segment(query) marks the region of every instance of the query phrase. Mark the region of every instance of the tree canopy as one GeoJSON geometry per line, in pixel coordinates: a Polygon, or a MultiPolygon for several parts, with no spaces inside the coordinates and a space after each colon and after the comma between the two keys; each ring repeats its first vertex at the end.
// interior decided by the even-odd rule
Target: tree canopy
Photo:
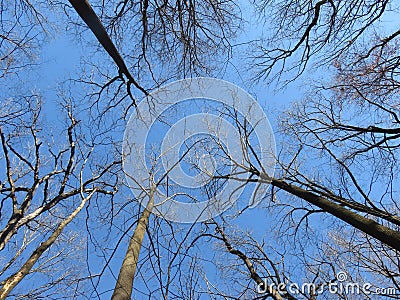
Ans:
{"type": "MultiPolygon", "coordinates": [[[[1,84],[0,139],[0,299],[215,299],[396,299],[400,297],[400,218],[398,153],[400,149],[399,52],[399,5],[397,1],[357,0],[284,1],[278,0],[126,0],[116,1],[78,0],[60,1],[0,0],[0,80],[1,84]],[[180,102],[166,97],[169,107],[158,115],[160,89],[176,81],[199,77],[222,79],[240,86],[232,96],[237,102],[217,104],[200,96],[180,102]],[[186,225],[164,216],[157,199],[165,203],[199,203],[207,199],[222,206],[220,215],[186,225]],[[147,140],[127,143],[127,127],[132,126],[132,119],[148,125],[147,140]],[[242,109],[239,94],[247,91],[258,103],[242,109]],[[141,172],[128,173],[126,155],[135,152],[134,167],[141,172]],[[258,120],[258,106],[263,109],[271,124],[258,120]],[[146,115],[138,113],[141,100],[152,119],[150,126],[146,115]],[[228,196],[222,192],[230,182],[236,183],[228,196]],[[228,209],[223,205],[232,198],[238,201],[228,209]],[[179,157],[168,156],[167,152],[176,147],[179,157]],[[263,152],[266,140],[275,151],[263,152]],[[283,96],[288,99],[284,104],[273,101],[283,96]],[[178,136],[177,144],[168,140],[178,136]]],[[[130,134],[140,134],[135,126],[130,134]]]]}

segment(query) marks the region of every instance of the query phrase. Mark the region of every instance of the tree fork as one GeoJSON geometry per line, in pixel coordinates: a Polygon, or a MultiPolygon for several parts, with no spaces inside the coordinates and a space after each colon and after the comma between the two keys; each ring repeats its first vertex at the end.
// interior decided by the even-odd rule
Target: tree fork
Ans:
{"type": "Polygon", "coordinates": [[[119,68],[119,72],[123,74],[127,77],[128,81],[127,86],[129,96],[134,100],[130,90],[130,85],[132,84],[138,89],[146,95],[148,95],[148,93],[133,77],[129,71],[122,57],[118,51],[100,20],[96,13],[95,13],[88,0],[69,0],[69,1],[82,20],[84,21],[102,46],[107,52],[114,61],[119,68]]]}

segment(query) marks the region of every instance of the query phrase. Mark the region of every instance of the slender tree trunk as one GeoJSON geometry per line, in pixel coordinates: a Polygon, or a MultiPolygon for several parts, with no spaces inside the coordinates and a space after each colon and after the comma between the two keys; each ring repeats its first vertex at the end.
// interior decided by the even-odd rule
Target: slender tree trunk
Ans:
{"type": "Polygon", "coordinates": [[[52,245],[62,232],[64,229],[75,217],[82,209],[85,205],[87,201],[91,198],[95,191],[94,191],[87,196],[87,197],[83,199],[78,207],[63,221],[59,225],[56,229],[50,236],[47,240],[40,244],[40,245],[32,254],[29,258],[17,272],[6,279],[0,291],[0,300],[5,299],[15,286],[27,275],[38,260],[47,249],[52,245]]]}
{"type": "MultiPolygon", "coordinates": [[[[86,23],[97,39],[110,56],[114,61],[118,67],[120,72],[126,76],[128,80],[128,84],[133,84],[137,88],[147,95],[149,93],[141,87],[135,80],[129,71],[122,57],[118,51],[96,13],[95,13],[88,0],[69,0],[69,1],[82,20],[86,23]]],[[[130,90],[127,91],[130,93],[130,90]]]]}
{"type": "Polygon", "coordinates": [[[115,288],[112,296],[112,300],[130,300],[132,292],[134,278],[140,252],[150,215],[153,208],[154,202],[154,189],[152,188],[149,195],[150,199],[138,222],[137,226],[131,239],[124,259],[121,267],[115,288]]]}
{"type": "MultiPolygon", "coordinates": [[[[375,221],[360,215],[344,207],[314,193],[293,185],[287,183],[281,180],[272,179],[271,183],[272,185],[281,189],[293,195],[297,196],[311,204],[317,206],[326,212],[331,214],[367,234],[373,237],[396,250],[400,251],[400,232],[389,228],[389,227],[382,225],[375,221]]],[[[268,180],[271,180],[269,177],[264,178],[261,174],[261,178],[268,180]]]]}

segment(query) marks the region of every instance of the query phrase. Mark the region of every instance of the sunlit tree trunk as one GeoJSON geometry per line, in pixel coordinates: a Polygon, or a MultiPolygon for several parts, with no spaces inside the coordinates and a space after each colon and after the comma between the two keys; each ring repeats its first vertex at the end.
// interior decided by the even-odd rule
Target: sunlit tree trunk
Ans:
{"type": "Polygon", "coordinates": [[[149,201],[138,222],[136,228],[132,237],[129,244],[126,254],[121,267],[115,288],[112,297],[113,300],[122,300],[131,299],[133,284],[134,279],[141,247],[142,245],[150,215],[154,205],[154,193],[156,186],[153,186],[150,191],[149,196],[149,201]]]}
{"type": "Polygon", "coordinates": [[[60,223],[56,229],[50,236],[47,240],[40,244],[40,245],[32,254],[29,258],[16,273],[12,275],[6,279],[0,291],[0,300],[4,300],[7,296],[19,282],[21,282],[24,277],[29,274],[30,271],[35,264],[47,249],[53,244],[63,231],[65,228],[76,216],[83,208],[89,199],[91,198],[95,191],[93,191],[86,197],[82,200],[80,204],[65,220],[60,223]]]}

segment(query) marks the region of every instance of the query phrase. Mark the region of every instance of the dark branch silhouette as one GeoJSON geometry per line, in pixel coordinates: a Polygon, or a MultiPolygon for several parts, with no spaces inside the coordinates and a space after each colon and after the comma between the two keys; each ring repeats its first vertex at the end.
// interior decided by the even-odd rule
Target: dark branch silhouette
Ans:
{"type": "Polygon", "coordinates": [[[127,85],[127,92],[134,102],[135,101],[132,95],[130,88],[132,84],[146,95],[148,95],[148,93],[133,77],[129,71],[123,59],[109,36],[100,20],[92,8],[89,2],[85,0],[69,0],[69,1],[81,18],[88,26],[95,36],[100,43],[117,65],[119,69],[120,78],[123,80],[122,74],[125,75],[128,80],[127,85]]]}

